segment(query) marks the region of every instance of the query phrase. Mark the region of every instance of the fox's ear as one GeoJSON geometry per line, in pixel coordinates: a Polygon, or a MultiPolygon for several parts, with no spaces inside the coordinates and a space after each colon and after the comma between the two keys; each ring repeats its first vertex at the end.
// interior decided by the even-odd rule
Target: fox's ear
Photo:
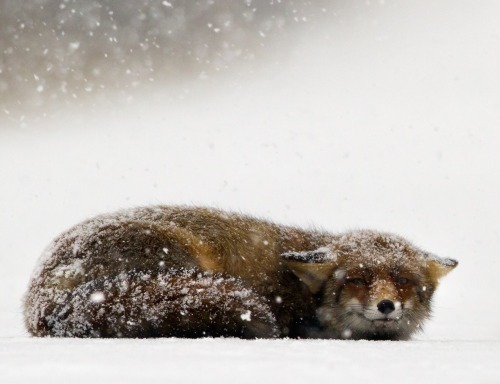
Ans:
{"type": "Polygon", "coordinates": [[[333,273],[335,267],[334,262],[334,258],[329,249],[321,248],[317,250],[304,252],[287,252],[280,255],[290,269],[303,283],[307,285],[310,291],[314,294],[320,290],[324,283],[333,273]]]}
{"type": "Polygon", "coordinates": [[[458,265],[458,261],[448,258],[441,258],[433,254],[429,253],[425,253],[425,257],[428,265],[430,274],[433,279],[437,281],[444,276],[450,272],[458,265]]]}

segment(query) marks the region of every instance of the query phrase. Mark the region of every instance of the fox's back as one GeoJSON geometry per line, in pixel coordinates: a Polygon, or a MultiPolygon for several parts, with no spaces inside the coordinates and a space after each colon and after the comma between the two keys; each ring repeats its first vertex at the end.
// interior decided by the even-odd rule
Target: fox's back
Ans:
{"type": "Polygon", "coordinates": [[[141,208],[100,216],[77,225],[55,239],[45,252],[40,265],[39,275],[52,279],[54,284],[68,287],[73,286],[108,275],[135,270],[156,272],[171,268],[188,268],[197,267],[202,271],[219,272],[250,279],[272,275],[280,268],[279,253],[298,247],[310,246],[311,239],[307,232],[240,215],[225,213],[216,209],[158,206],[147,208],[141,208]]]}

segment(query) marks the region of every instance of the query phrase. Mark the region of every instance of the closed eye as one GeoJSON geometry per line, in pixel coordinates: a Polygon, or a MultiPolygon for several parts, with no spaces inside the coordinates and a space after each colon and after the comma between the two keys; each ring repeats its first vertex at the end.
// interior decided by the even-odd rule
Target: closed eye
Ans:
{"type": "Polygon", "coordinates": [[[397,284],[400,285],[406,285],[410,284],[411,280],[405,277],[398,277],[397,280],[397,284]]]}
{"type": "Polygon", "coordinates": [[[367,285],[366,281],[362,278],[352,278],[354,279],[349,279],[348,278],[347,283],[357,286],[362,286],[367,285]]]}

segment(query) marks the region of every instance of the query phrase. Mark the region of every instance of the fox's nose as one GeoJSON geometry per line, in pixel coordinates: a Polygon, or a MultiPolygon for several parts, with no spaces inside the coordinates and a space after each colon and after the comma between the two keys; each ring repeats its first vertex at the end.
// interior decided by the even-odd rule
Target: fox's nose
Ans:
{"type": "Polygon", "coordinates": [[[382,313],[386,315],[394,311],[395,310],[395,306],[393,302],[391,300],[387,300],[385,299],[381,301],[377,304],[377,306],[378,310],[382,313]]]}

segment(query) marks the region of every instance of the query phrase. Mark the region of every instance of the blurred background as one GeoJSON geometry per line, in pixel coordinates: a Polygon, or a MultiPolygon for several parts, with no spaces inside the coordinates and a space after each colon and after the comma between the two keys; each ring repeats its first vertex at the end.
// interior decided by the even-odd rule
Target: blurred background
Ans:
{"type": "Polygon", "coordinates": [[[0,337],[26,336],[22,323],[21,298],[36,260],[50,240],[71,225],[96,214],[134,206],[156,204],[197,204],[244,212],[282,223],[340,231],[365,227],[396,232],[435,254],[460,260],[458,268],[445,278],[435,298],[435,317],[417,338],[432,340],[499,340],[498,303],[500,187],[500,3],[496,1],[448,0],[330,0],[298,1],[290,0],[108,1],[38,0],[27,2],[0,0],[0,337]]]}

